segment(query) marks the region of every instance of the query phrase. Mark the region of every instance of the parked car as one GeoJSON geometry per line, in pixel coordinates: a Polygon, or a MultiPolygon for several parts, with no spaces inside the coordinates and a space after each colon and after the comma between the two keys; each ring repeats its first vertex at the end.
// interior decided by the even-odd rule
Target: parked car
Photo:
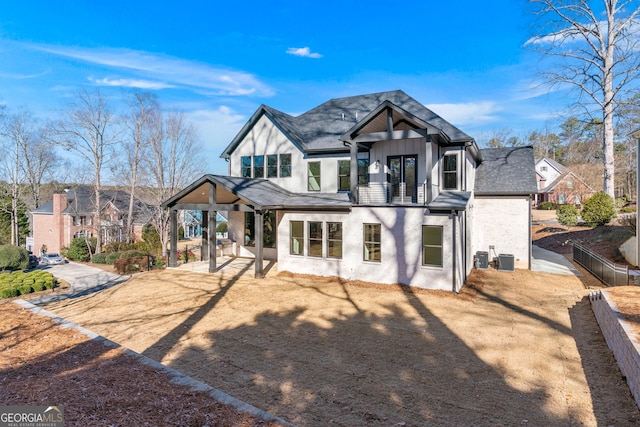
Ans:
{"type": "Polygon", "coordinates": [[[28,269],[32,269],[37,267],[39,263],[39,262],[38,258],[34,255],[30,254],[29,256],[29,260],[28,269]]]}
{"type": "Polygon", "coordinates": [[[65,259],[57,253],[46,253],[48,254],[43,254],[40,259],[40,263],[44,265],[53,265],[62,264],[66,263],[65,259]]]}

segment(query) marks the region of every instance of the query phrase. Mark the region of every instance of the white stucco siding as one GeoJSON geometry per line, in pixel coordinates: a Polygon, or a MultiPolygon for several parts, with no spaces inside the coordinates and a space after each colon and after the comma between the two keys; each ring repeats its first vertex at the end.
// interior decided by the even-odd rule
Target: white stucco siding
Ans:
{"type": "Polygon", "coordinates": [[[391,156],[410,155],[417,155],[417,181],[419,185],[424,183],[426,179],[425,159],[426,147],[425,138],[419,139],[409,139],[385,141],[379,142],[373,145],[370,151],[369,158],[372,165],[379,161],[381,166],[379,174],[371,175],[371,182],[386,182],[387,177],[386,173],[387,158],[391,156]]]}
{"type": "Polygon", "coordinates": [[[465,160],[464,164],[465,170],[464,174],[465,180],[465,186],[460,190],[469,191],[474,190],[476,163],[472,157],[469,151],[465,151],[466,155],[465,156],[465,160]]]}
{"type": "MultiPolygon", "coordinates": [[[[260,156],[286,154],[291,154],[291,170],[292,176],[288,177],[281,177],[278,171],[278,178],[269,178],[269,180],[286,189],[295,192],[306,191],[306,178],[307,174],[306,165],[303,154],[273,123],[269,118],[263,115],[242,140],[232,153],[229,160],[230,164],[230,176],[238,177],[242,176],[241,163],[242,156],[260,156]]],[[[266,169],[266,157],[265,159],[265,171],[266,169]]]]}
{"type": "MultiPolygon", "coordinates": [[[[230,176],[238,177],[242,176],[241,158],[245,156],[253,157],[258,156],[278,155],[279,163],[281,154],[291,154],[291,177],[280,177],[280,172],[278,168],[278,177],[271,177],[267,179],[292,192],[301,193],[308,192],[308,162],[321,162],[321,187],[320,192],[327,193],[336,193],[338,189],[338,160],[350,160],[349,153],[326,156],[307,156],[280,131],[266,116],[262,116],[256,124],[235,149],[230,157],[230,176]]],[[[266,156],[264,161],[266,172],[267,162],[266,156]]]]}
{"type": "MultiPolygon", "coordinates": [[[[425,215],[425,209],[418,208],[354,207],[350,213],[317,213],[285,212],[278,226],[278,270],[295,273],[328,276],[337,276],[350,280],[357,280],[387,284],[394,284],[398,283],[431,289],[453,290],[452,228],[450,216],[444,215],[425,215]],[[310,221],[325,222],[341,222],[343,233],[343,259],[322,258],[308,256],[308,225],[310,221]],[[422,265],[422,224],[443,226],[443,267],[435,267],[422,265]],[[363,224],[381,224],[381,262],[372,262],[363,260],[363,224]],[[305,221],[304,255],[290,255],[289,238],[291,221],[305,221]]],[[[326,254],[326,230],[324,245],[326,254]]]]}
{"type": "Polygon", "coordinates": [[[514,197],[481,197],[475,196],[473,204],[473,253],[480,251],[489,252],[491,258],[500,254],[514,254],[515,268],[530,269],[531,228],[530,207],[530,201],[528,196],[514,197]],[[495,247],[495,252],[489,250],[490,245],[495,247]]]}

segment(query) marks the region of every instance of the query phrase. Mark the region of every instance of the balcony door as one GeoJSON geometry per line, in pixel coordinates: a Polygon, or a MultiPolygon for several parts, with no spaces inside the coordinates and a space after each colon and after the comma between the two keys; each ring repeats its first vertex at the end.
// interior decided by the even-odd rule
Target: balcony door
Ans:
{"type": "Polygon", "coordinates": [[[388,173],[388,179],[390,190],[390,196],[391,202],[398,203],[403,203],[410,202],[415,203],[417,200],[417,155],[408,155],[404,156],[389,156],[387,159],[388,173]]]}

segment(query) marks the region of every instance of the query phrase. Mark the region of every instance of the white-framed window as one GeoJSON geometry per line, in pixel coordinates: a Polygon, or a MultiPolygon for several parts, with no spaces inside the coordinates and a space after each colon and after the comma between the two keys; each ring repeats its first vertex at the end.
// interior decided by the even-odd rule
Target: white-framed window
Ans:
{"type": "Polygon", "coordinates": [[[323,222],[309,221],[308,224],[308,255],[312,257],[323,257],[323,222]]]}
{"type": "Polygon", "coordinates": [[[290,221],[290,255],[304,255],[303,251],[304,249],[304,221],[290,221]]]}
{"type": "Polygon", "coordinates": [[[381,262],[381,224],[363,224],[363,260],[368,261],[381,262]]]}
{"type": "Polygon", "coordinates": [[[443,158],[443,190],[458,190],[458,157],[457,153],[446,153],[443,158]]]}
{"type": "Polygon", "coordinates": [[[443,226],[438,226],[422,225],[422,253],[423,251],[422,262],[422,266],[432,266],[443,267],[443,226]]]}
{"type": "Polygon", "coordinates": [[[317,161],[308,162],[308,191],[321,191],[321,162],[317,161]]]}
{"type": "Polygon", "coordinates": [[[341,259],[343,251],[342,222],[327,222],[327,257],[341,259]]]}

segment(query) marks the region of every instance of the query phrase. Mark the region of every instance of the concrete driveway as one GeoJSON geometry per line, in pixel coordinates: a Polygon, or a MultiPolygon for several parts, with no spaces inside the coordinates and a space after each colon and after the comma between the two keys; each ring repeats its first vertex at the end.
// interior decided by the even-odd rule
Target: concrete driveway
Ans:
{"type": "Polygon", "coordinates": [[[42,297],[28,300],[34,304],[44,304],[69,298],[73,298],[85,295],[105,289],[128,280],[131,276],[112,273],[90,266],[73,262],[61,265],[41,266],[38,268],[53,273],[54,276],[66,281],[71,285],[69,291],[62,293],[56,293],[42,297]]]}

